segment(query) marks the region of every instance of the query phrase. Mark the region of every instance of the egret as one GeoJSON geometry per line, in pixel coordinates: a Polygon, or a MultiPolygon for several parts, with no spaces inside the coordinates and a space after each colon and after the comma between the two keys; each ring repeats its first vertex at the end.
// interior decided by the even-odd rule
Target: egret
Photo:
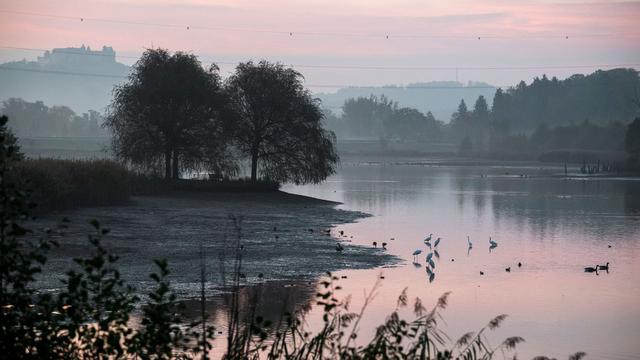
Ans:
{"type": "Polygon", "coordinates": [[[584,272],[590,272],[588,273],[595,272],[597,273],[598,269],[598,265],[594,266],[596,267],[586,267],[584,268],[584,272]]]}
{"type": "Polygon", "coordinates": [[[433,253],[429,253],[426,257],[426,262],[430,262],[433,256],[433,253]]]}
{"type": "Polygon", "coordinates": [[[606,265],[599,265],[597,266],[599,270],[604,270],[608,271],[609,269],[609,262],[607,262],[606,265]]]}
{"type": "Polygon", "coordinates": [[[414,260],[420,253],[421,255],[422,251],[421,249],[416,249],[413,253],[414,260]]]}
{"type": "Polygon", "coordinates": [[[490,247],[493,248],[497,247],[498,245],[496,241],[495,243],[495,241],[491,239],[491,236],[489,239],[490,247]]]}

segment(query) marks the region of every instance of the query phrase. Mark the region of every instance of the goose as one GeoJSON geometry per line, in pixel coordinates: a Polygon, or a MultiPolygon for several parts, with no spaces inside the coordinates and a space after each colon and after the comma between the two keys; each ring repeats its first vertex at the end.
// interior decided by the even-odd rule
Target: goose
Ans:
{"type": "Polygon", "coordinates": [[[588,273],[595,272],[597,273],[598,269],[598,265],[594,266],[596,267],[586,267],[584,268],[584,272],[590,272],[588,273]]]}
{"type": "Polygon", "coordinates": [[[604,270],[608,271],[609,269],[609,262],[607,262],[606,265],[599,265],[596,267],[600,270],[604,270]]]}

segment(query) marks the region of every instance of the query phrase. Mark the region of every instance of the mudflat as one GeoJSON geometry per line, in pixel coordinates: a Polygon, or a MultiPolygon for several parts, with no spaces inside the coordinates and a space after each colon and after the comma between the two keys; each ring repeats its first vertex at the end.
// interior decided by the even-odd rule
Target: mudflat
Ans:
{"type": "Polygon", "coordinates": [[[281,192],[243,193],[199,193],[177,192],[169,195],[136,197],[127,206],[85,208],[49,214],[35,222],[32,227],[50,226],[64,217],[71,219],[70,227],[58,239],[60,247],[51,251],[48,263],[39,279],[39,287],[54,290],[61,287],[60,279],[66,270],[73,266],[72,258],[87,255],[91,249],[86,236],[93,231],[88,221],[96,219],[111,232],[101,240],[106,248],[120,257],[117,264],[122,276],[140,291],[144,291],[152,284],[148,275],[156,269],[152,259],[168,258],[173,284],[180,296],[186,298],[198,296],[200,285],[201,247],[206,268],[206,287],[208,292],[216,293],[229,283],[237,250],[241,244],[243,282],[250,284],[263,281],[310,279],[327,271],[371,268],[394,264],[399,260],[383,250],[365,246],[352,245],[349,233],[342,235],[332,228],[370,215],[364,213],[337,209],[338,203],[281,192]],[[337,240],[343,244],[344,252],[336,251],[337,240]]]}

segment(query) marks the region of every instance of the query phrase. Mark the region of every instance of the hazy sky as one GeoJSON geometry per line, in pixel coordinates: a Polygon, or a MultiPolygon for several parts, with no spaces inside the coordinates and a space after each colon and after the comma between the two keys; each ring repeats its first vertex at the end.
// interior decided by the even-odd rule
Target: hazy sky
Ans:
{"type": "MultiPolygon", "coordinates": [[[[159,0],[107,1],[3,0],[0,4],[0,47],[48,48],[87,45],[97,49],[105,45],[113,46],[119,55],[136,56],[151,46],[194,52],[206,63],[213,61],[231,62],[263,58],[288,64],[396,67],[392,69],[371,69],[298,67],[310,84],[368,85],[393,84],[438,80],[455,80],[457,72],[450,67],[459,67],[458,76],[461,81],[483,81],[498,85],[508,85],[543,73],[563,78],[575,72],[587,73],[597,69],[591,65],[640,64],[640,1],[556,1],[460,0],[456,1],[402,0],[391,1],[353,0],[304,1],[298,0],[252,1],[159,0]],[[464,69],[471,67],[489,68],[528,67],[533,66],[562,68],[528,69],[464,69]],[[446,69],[406,69],[406,67],[442,67],[446,69]]],[[[35,58],[39,52],[0,48],[0,61],[35,58]]],[[[232,70],[233,65],[222,65],[223,75],[232,70]]],[[[119,58],[121,62],[131,64],[135,59],[119,58]]]]}

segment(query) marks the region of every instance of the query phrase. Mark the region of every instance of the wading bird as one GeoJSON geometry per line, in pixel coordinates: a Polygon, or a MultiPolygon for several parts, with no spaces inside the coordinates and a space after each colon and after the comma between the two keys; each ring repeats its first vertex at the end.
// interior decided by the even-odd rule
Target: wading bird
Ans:
{"type": "Polygon", "coordinates": [[[493,248],[497,247],[498,246],[497,242],[496,242],[490,237],[489,239],[490,247],[493,248]]]}
{"type": "Polygon", "coordinates": [[[607,262],[606,265],[599,265],[597,266],[599,270],[604,270],[608,271],[609,269],[609,262],[607,262]]]}
{"type": "Polygon", "coordinates": [[[431,241],[432,237],[433,234],[429,234],[429,235],[428,237],[424,239],[425,244],[426,243],[431,241]]]}
{"type": "Polygon", "coordinates": [[[435,242],[434,245],[434,247],[437,247],[440,242],[441,238],[439,237],[438,237],[435,242]]]}
{"type": "Polygon", "coordinates": [[[422,253],[422,250],[420,249],[416,249],[413,253],[414,260],[416,259],[418,255],[422,253]]]}
{"type": "Polygon", "coordinates": [[[377,242],[375,241],[371,244],[373,244],[374,248],[377,248],[377,242]]]}
{"type": "Polygon", "coordinates": [[[382,243],[382,247],[385,251],[386,249],[386,247],[387,243],[385,242],[382,243]]]}
{"type": "Polygon", "coordinates": [[[471,240],[470,242],[470,238],[471,237],[467,236],[468,244],[468,248],[471,249],[472,247],[473,246],[471,240]]]}

